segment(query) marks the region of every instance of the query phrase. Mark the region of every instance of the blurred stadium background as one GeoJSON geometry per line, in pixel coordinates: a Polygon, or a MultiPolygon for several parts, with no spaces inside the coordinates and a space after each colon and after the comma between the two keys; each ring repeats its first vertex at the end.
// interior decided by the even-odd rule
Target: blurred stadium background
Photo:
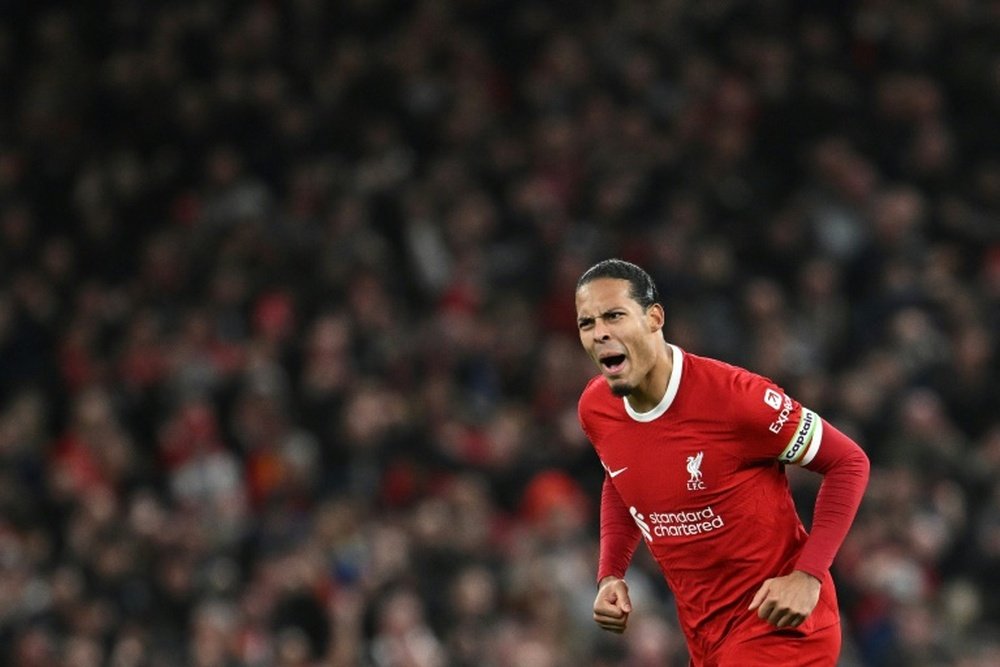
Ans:
{"type": "MultiPolygon", "coordinates": [[[[648,266],[662,288],[672,342],[766,374],[863,443],[874,464],[868,497],[836,564],[845,629],[844,667],[982,667],[1000,662],[1000,3],[988,0],[797,2],[790,0],[560,0],[7,1],[0,18],[0,663],[14,667],[470,667],[670,667],[687,664],[668,592],[647,557],[638,557],[630,577],[639,610],[624,637],[601,634],[590,620],[596,558],[596,502],[602,471],[575,423],[575,401],[590,370],[576,340],[572,290],[578,274],[596,259],[618,255],[648,266]]],[[[806,520],[817,479],[802,472],[791,477],[806,520]]]]}

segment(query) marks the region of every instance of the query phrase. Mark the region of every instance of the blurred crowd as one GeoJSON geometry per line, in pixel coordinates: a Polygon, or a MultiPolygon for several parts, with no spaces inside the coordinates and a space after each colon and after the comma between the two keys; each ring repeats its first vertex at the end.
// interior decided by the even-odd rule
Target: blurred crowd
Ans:
{"type": "MultiPolygon", "coordinates": [[[[836,564],[848,667],[982,667],[1000,664],[1000,111],[1000,2],[986,0],[816,2],[712,0],[350,0],[226,1],[40,0],[5,4],[0,20],[0,627],[0,664],[16,667],[671,667],[687,664],[668,589],[641,548],[629,576],[636,610],[625,636],[602,634],[590,620],[597,552],[597,502],[603,471],[576,423],[576,399],[592,370],[577,342],[573,296],[576,278],[595,260],[617,255],[648,267],[661,288],[671,342],[766,374],[861,443],[873,461],[871,487],[836,564]]],[[[807,524],[819,477],[791,469],[792,486],[807,524]]]]}

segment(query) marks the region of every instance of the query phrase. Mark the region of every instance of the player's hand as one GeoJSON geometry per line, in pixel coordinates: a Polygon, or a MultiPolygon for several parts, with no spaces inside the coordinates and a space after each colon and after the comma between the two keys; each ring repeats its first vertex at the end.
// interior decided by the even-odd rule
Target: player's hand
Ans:
{"type": "Polygon", "coordinates": [[[818,603],[821,585],[820,580],[802,571],[797,570],[788,575],[765,580],[756,593],[749,607],[750,611],[757,610],[757,616],[776,627],[795,627],[801,624],[810,614],[818,603]]]}
{"type": "Polygon", "coordinates": [[[615,577],[606,577],[600,582],[598,592],[594,604],[594,620],[602,629],[620,634],[625,631],[631,609],[631,605],[625,580],[615,577]]]}

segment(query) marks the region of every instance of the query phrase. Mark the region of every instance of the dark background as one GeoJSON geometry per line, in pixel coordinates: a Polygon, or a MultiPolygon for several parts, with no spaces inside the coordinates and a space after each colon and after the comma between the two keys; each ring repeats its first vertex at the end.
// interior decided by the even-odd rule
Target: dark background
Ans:
{"type": "MultiPolygon", "coordinates": [[[[595,260],[618,255],[648,267],[661,288],[671,342],[765,374],[862,443],[874,465],[865,503],[835,565],[845,628],[843,665],[980,666],[1000,661],[1000,446],[1000,49],[1000,2],[964,0],[847,2],[387,0],[293,0],[286,2],[3,2],[0,40],[0,663],[13,666],[641,667],[687,664],[669,593],[644,552],[629,577],[637,610],[624,637],[602,634],[592,622],[600,466],[575,422],[576,398],[591,371],[576,339],[573,294],[576,277],[595,260]]],[[[795,469],[791,480],[806,522],[819,479],[795,469]]]]}

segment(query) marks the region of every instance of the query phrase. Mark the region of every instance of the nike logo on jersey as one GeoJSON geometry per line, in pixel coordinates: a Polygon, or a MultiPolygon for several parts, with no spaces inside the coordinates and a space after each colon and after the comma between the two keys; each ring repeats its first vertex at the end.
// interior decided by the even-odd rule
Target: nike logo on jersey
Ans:
{"type": "Polygon", "coordinates": [[[614,478],[627,470],[628,466],[612,471],[602,460],[601,464],[608,473],[611,478],[614,478]]]}

